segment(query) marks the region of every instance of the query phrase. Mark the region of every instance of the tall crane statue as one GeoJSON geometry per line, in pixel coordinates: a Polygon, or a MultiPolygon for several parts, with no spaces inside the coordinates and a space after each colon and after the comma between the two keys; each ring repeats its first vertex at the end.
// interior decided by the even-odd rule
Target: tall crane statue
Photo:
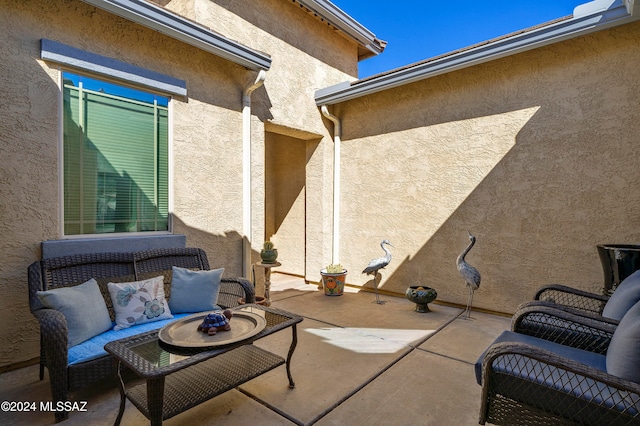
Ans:
{"type": "Polygon", "coordinates": [[[469,319],[470,315],[470,311],[473,299],[474,293],[480,286],[481,280],[481,276],[478,270],[465,261],[465,257],[474,245],[476,241],[476,237],[472,235],[469,231],[468,232],[470,243],[462,253],[457,258],[456,262],[458,271],[464,279],[469,291],[469,295],[465,315],[465,319],[469,319]]]}
{"type": "Polygon", "coordinates": [[[380,304],[384,304],[386,302],[380,300],[378,292],[377,275],[378,270],[386,267],[390,262],[392,258],[391,252],[384,246],[387,245],[393,247],[389,241],[385,239],[381,243],[380,245],[386,256],[371,260],[367,266],[362,272],[368,275],[374,275],[374,286],[376,298],[376,303],[380,304]]]}

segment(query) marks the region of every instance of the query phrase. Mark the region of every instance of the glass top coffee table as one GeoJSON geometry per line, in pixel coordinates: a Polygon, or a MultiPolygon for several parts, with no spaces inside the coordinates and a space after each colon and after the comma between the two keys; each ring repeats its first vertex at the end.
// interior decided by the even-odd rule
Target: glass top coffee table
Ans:
{"type": "Polygon", "coordinates": [[[295,387],[290,369],[290,362],[297,343],[297,324],[303,320],[301,316],[273,308],[256,305],[242,305],[231,310],[240,315],[244,312],[264,318],[266,324],[261,331],[245,339],[226,344],[218,344],[213,347],[180,347],[167,344],[158,337],[159,329],[106,344],[104,349],[115,358],[115,368],[121,395],[120,409],[114,425],[119,425],[123,415],[127,398],[155,425],[161,425],[163,421],[242,384],[285,363],[290,389],[295,387]],[[255,341],[286,328],[292,328],[292,340],[286,360],[278,355],[252,345],[255,341]],[[122,365],[146,381],[127,384],[120,373],[122,365]]]}

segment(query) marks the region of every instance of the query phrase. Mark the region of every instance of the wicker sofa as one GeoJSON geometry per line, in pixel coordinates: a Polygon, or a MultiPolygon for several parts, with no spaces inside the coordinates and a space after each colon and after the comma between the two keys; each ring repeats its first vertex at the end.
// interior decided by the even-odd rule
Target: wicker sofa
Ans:
{"type": "MultiPolygon", "coordinates": [[[[84,283],[92,278],[97,281],[112,321],[115,321],[115,313],[107,286],[107,282],[122,283],[143,280],[163,275],[166,299],[170,300],[171,292],[172,266],[194,270],[210,270],[205,252],[198,248],[172,248],[130,253],[93,253],[45,259],[31,264],[28,269],[29,297],[30,310],[39,322],[41,346],[40,363],[40,380],[44,378],[44,368],[48,368],[53,402],[66,401],[70,393],[114,374],[111,358],[105,353],[84,362],[69,362],[70,350],[74,348],[68,348],[68,327],[66,317],[58,310],[45,308],[38,296],[38,291],[74,286],[84,283]]],[[[217,305],[224,307],[237,306],[241,297],[251,304],[255,299],[254,286],[245,278],[222,278],[217,305]]],[[[55,412],[56,421],[62,421],[68,417],[68,412],[55,412]]],[[[134,325],[131,330],[140,326],[134,325]]],[[[101,342],[99,350],[103,350],[101,342]]]]}

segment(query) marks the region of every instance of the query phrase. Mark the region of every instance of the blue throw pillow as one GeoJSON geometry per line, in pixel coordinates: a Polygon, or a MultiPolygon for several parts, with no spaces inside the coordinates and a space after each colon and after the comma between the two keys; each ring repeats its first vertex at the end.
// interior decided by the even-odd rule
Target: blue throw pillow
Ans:
{"type": "Polygon", "coordinates": [[[66,317],[68,332],[68,347],[72,347],[101,333],[110,329],[112,324],[105,302],[95,279],[91,279],[85,283],[75,286],[58,288],[45,291],[38,291],[37,296],[43,305],[48,308],[60,311],[66,317]]]}
{"type": "Polygon", "coordinates": [[[640,269],[629,276],[621,282],[605,305],[602,314],[604,317],[621,320],[628,310],[640,300],[640,269]]]}
{"type": "Polygon", "coordinates": [[[221,280],[224,269],[222,268],[214,270],[202,270],[194,271],[187,269],[173,266],[172,270],[171,293],[170,292],[169,306],[172,312],[177,313],[193,313],[221,309],[217,304],[221,280]]]}
{"type": "Polygon", "coordinates": [[[640,384],[640,302],[638,302],[627,312],[618,325],[610,343],[606,355],[606,364],[607,372],[612,375],[640,384]]]}

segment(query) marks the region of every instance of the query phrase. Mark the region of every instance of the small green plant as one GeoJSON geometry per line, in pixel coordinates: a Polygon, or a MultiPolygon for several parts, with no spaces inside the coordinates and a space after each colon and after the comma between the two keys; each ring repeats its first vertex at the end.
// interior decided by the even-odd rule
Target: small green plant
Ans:
{"type": "Polygon", "coordinates": [[[344,270],[343,266],[340,264],[331,264],[326,267],[327,274],[328,273],[342,273],[344,270]]]}
{"type": "Polygon", "coordinates": [[[263,245],[263,248],[260,253],[261,258],[263,263],[272,264],[276,263],[276,258],[277,260],[278,254],[277,249],[274,248],[273,242],[266,240],[263,245]]]}

